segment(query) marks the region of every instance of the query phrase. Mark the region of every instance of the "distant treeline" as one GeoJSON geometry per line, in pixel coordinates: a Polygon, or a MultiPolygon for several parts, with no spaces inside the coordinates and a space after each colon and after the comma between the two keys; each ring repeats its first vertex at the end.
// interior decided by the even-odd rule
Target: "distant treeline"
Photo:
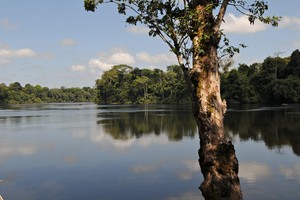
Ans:
{"type": "MultiPolygon", "coordinates": [[[[50,89],[46,87],[42,87],[38,85],[34,86],[27,84],[23,87],[17,82],[9,84],[11,85],[0,84],[0,104],[44,103],[61,102],[95,102],[99,104],[165,104],[178,103],[185,104],[191,102],[189,90],[185,82],[183,73],[180,67],[176,65],[168,66],[166,71],[155,69],[155,70],[134,68],[127,65],[117,65],[108,70],[103,73],[100,79],[97,79],[95,89],[89,87],[77,88],[60,88],[50,89]]],[[[295,50],[289,57],[284,58],[278,57],[268,57],[261,63],[255,63],[250,65],[240,64],[238,68],[230,69],[225,69],[221,74],[221,93],[228,103],[270,103],[274,104],[291,103],[300,103],[300,54],[299,50],[295,50]]]]}
{"type": "Polygon", "coordinates": [[[222,73],[221,85],[222,95],[228,103],[271,103],[275,104],[292,103],[300,103],[300,54],[299,50],[295,50],[290,57],[283,58],[277,57],[268,57],[261,63],[254,63],[249,66],[245,64],[240,64],[238,68],[222,73]]]}
{"type": "Polygon", "coordinates": [[[155,69],[154,70],[133,68],[127,65],[118,65],[111,68],[111,69],[103,73],[100,79],[96,80],[97,99],[97,103],[102,104],[157,104],[180,103],[190,103],[190,96],[184,80],[183,73],[179,66],[175,65],[167,67],[166,71],[155,69]]]}
{"type": "MultiPolygon", "coordinates": [[[[300,103],[300,54],[299,50],[295,50],[289,57],[284,58],[278,57],[268,57],[261,63],[254,63],[249,66],[245,64],[240,64],[238,68],[229,70],[225,69],[221,74],[221,90],[222,96],[229,103],[270,103],[274,104],[291,103],[300,103]]],[[[185,83],[182,71],[179,66],[169,66],[166,71],[155,69],[154,70],[133,68],[126,65],[118,65],[103,73],[101,78],[96,81],[97,97],[97,103],[102,104],[135,104],[158,103],[191,103],[189,91],[185,83]]]]}
{"type": "Polygon", "coordinates": [[[96,94],[94,89],[89,87],[77,88],[66,88],[62,87],[58,89],[59,88],[50,89],[47,87],[43,87],[39,85],[34,86],[27,84],[23,87],[19,82],[15,82],[8,85],[3,84],[5,83],[0,84],[0,104],[18,104],[41,103],[49,103],[72,102],[91,102],[95,100],[96,94]]]}

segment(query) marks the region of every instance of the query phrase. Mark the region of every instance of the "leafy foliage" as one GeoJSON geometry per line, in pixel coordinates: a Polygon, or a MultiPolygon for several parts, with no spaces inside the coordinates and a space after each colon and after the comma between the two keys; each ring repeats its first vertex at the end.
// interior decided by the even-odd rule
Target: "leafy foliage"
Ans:
{"type": "Polygon", "coordinates": [[[77,88],[67,88],[61,87],[60,89],[56,88],[50,89],[46,87],[42,87],[39,85],[33,86],[27,83],[23,88],[19,82],[15,82],[7,86],[4,83],[0,84],[0,104],[19,104],[42,103],[49,103],[72,102],[90,102],[94,101],[95,97],[95,90],[89,87],[77,88]]]}
{"type": "Polygon", "coordinates": [[[255,63],[249,66],[242,64],[238,68],[222,74],[222,96],[230,103],[260,103],[262,102],[279,104],[284,103],[300,103],[300,77],[298,72],[300,71],[300,55],[299,50],[295,50],[289,58],[269,57],[264,60],[263,63],[255,63]]]}
{"type": "Polygon", "coordinates": [[[97,103],[102,104],[138,104],[171,103],[186,103],[190,102],[190,95],[184,80],[183,73],[179,66],[169,66],[166,72],[158,69],[153,69],[155,70],[133,68],[126,65],[118,65],[113,67],[104,73],[101,78],[96,81],[97,95],[98,99],[97,103]]]}

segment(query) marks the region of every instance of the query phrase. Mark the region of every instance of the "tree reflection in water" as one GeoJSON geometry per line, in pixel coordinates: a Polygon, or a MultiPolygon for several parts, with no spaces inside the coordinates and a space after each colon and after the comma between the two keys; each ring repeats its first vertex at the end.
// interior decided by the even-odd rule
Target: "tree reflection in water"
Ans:
{"type": "MultiPolygon", "coordinates": [[[[166,134],[171,141],[178,141],[186,137],[194,138],[197,134],[197,127],[189,106],[167,105],[156,105],[140,106],[110,106],[106,107],[100,106],[99,111],[97,115],[98,119],[97,123],[104,129],[104,133],[109,135],[116,140],[128,140],[134,138],[140,138],[144,136],[166,134]]],[[[250,108],[240,107],[229,109],[225,116],[225,132],[228,138],[234,141],[235,137],[243,141],[252,140],[259,142],[264,141],[265,145],[270,149],[280,149],[285,146],[290,146],[296,155],[300,157],[300,106],[267,107],[250,108]]],[[[260,172],[264,169],[268,171],[265,165],[258,165],[254,162],[254,167],[259,168],[260,172]]],[[[246,169],[250,167],[253,171],[253,167],[248,162],[246,169]]]]}
{"type": "MultiPolygon", "coordinates": [[[[143,136],[152,134],[159,135],[163,133],[168,135],[169,140],[174,141],[180,140],[184,137],[189,137],[194,138],[197,134],[197,127],[190,110],[190,106],[186,105],[141,105],[137,106],[117,106],[99,107],[98,119],[97,123],[102,125],[106,133],[109,133],[114,139],[125,140],[133,138],[139,138],[143,136]]],[[[237,136],[242,140],[264,141],[267,147],[271,149],[275,148],[279,149],[284,146],[291,146],[295,154],[300,156],[300,106],[295,105],[293,106],[269,107],[244,107],[240,106],[229,109],[225,116],[225,131],[228,137],[234,140],[233,136],[237,136]]]]}
{"type": "Polygon", "coordinates": [[[180,140],[184,137],[189,137],[194,138],[197,132],[196,124],[190,111],[189,106],[180,105],[166,106],[162,106],[146,105],[144,106],[135,106],[131,107],[117,106],[109,107],[104,110],[104,112],[99,112],[97,116],[99,120],[98,119],[97,123],[103,125],[106,134],[108,133],[115,139],[125,140],[133,138],[139,138],[145,135],[156,134],[154,135],[167,134],[170,141],[176,141],[180,140]]]}
{"type": "Polygon", "coordinates": [[[238,136],[242,140],[246,141],[250,139],[256,141],[264,141],[264,142],[268,148],[272,149],[276,148],[279,149],[285,146],[291,146],[294,153],[298,156],[300,156],[300,108],[297,104],[292,106],[270,107],[251,108],[247,108],[239,107],[235,109],[229,109],[225,116],[225,131],[228,136],[238,136]]]}

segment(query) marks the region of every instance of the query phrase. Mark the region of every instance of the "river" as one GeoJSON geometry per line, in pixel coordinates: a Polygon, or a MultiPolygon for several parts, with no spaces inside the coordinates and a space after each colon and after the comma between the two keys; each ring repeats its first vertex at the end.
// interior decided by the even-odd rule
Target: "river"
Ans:
{"type": "MultiPolygon", "coordinates": [[[[196,126],[190,111],[190,106],[176,105],[112,105],[108,106],[89,104],[40,104],[34,105],[4,106],[0,107],[0,195],[6,200],[53,200],[86,199],[91,200],[146,199],[167,200],[195,200],[203,199],[198,188],[203,179],[198,162],[199,139],[196,126]]],[[[230,107],[226,113],[225,124],[226,134],[233,142],[240,165],[239,175],[245,200],[268,199],[288,200],[300,198],[300,105],[289,105],[277,107],[250,106],[246,107],[230,107]]]]}

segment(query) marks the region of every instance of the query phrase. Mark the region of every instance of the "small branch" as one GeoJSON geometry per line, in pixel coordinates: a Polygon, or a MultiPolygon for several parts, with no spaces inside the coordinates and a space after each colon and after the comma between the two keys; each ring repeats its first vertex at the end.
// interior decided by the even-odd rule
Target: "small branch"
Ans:
{"type": "MultiPolygon", "coordinates": [[[[175,46],[171,44],[171,42],[166,39],[162,32],[158,29],[157,35],[166,43],[167,43],[168,46],[172,49],[176,48],[175,47],[175,46]]],[[[169,37],[168,34],[167,36],[169,37]]]]}
{"type": "Polygon", "coordinates": [[[228,4],[230,0],[224,0],[222,3],[221,7],[218,14],[214,28],[214,31],[215,33],[219,32],[221,25],[223,21],[223,19],[225,15],[228,4]]]}
{"type": "Polygon", "coordinates": [[[251,14],[245,12],[238,7],[241,7],[245,10],[249,10],[241,6],[233,5],[231,6],[234,6],[237,11],[246,16],[251,16],[251,14]]]}

